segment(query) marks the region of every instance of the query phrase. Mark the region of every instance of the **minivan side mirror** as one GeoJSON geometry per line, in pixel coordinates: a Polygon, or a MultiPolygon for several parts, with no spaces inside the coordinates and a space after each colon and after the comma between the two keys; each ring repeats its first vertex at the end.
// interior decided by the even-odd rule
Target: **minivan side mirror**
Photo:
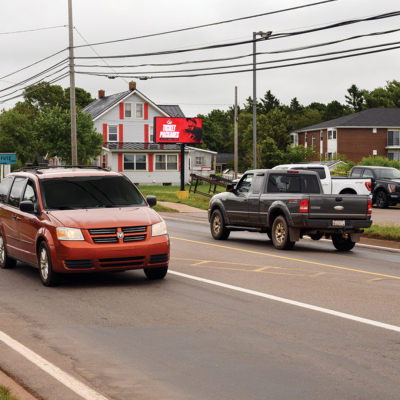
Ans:
{"type": "Polygon", "coordinates": [[[33,202],[29,200],[25,200],[25,201],[20,202],[20,206],[19,207],[22,212],[33,213],[35,212],[35,207],[33,202]]]}
{"type": "Polygon", "coordinates": [[[156,196],[148,195],[146,198],[146,200],[148,204],[150,207],[154,207],[157,203],[157,201],[156,196]]]}

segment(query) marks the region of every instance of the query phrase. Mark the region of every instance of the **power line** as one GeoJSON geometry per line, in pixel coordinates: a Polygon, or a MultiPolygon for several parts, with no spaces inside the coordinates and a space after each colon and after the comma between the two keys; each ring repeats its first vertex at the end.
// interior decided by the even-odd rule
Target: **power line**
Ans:
{"type": "Polygon", "coordinates": [[[67,25],[63,25],[61,26],[57,26],[44,28],[40,28],[28,30],[19,31],[7,32],[0,32],[0,35],[14,34],[21,33],[31,32],[45,30],[54,29],[58,28],[67,27],[67,25]]]}
{"type": "Polygon", "coordinates": [[[108,44],[120,42],[140,39],[175,33],[203,28],[213,26],[234,22],[270,15],[294,10],[309,7],[331,2],[338,1],[336,0],[326,0],[319,2],[280,10],[244,17],[222,21],[208,24],[200,25],[192,27],[174,30],[158,33],[129,38],[115,40],[111,41],[101,42],[86,45],[76,46],[74,47],[76,48],[108,44]]]}
{"type": "MultiPolygon", "coordinates": [[[[400,48],[400,45],[391,48],[375,50],[356,54],[342,56],[329,58],[320,60],[307,61],[298,63],[289,64],[278,66],[273,66],[260,68],[256,68],[257,71],[289,67],[303,65],[318,63],[346,58],[354,57],[371,54],[383,52],[398,49],[400,48]]],[[[254,70],[252,69],[247,69],[245,70],[232,71],[220,72],[216,72],[205,74],[180,75],[168,76],[167,75],[161,76],[124,76],[127,78],[135,78],[145,80],[149,79],[174,78],[187,78],[207,76],[220,75],[224,75],[240,73],[251,72],[254,70]]],[[[82,72],[77,72],[84,75],[88,73],[82,72]]]]}
{"type": "MultiPolygon", "coordinates": [[[[396,32],[400,31],[400,28],[387,31],[375,32],[367,34],[359,35],[333,41],[320,43],[311,45],[287,49],[265,52],[257,52],[256,55],[268,55],[285,53],[290,52],[299,51],[321,47],[341,43],[347,41],[353,40],[364,37],[368,37],[382,35],[396,32]]],[[[146,67],[150,66],[157,67],[171,66],[213,62],[224,61],[229,61],[248,57],[253,56],[253,53],[238,56],[221,58],[213,59],[205,59],[199,60],[178,62],[172,63],[148,63],[133,65],[114,65],[110,67],[114,68],[133,68],[146,67]]],[[[92,68],[106,68],[106,66],[101,65],[77,64],[76,63],[75,67],[92,68]]]]}
{"type": "MultiPolygon", "coordinates": [[[[176,50],[170,50],[158,52],[135,54],[130,54],[110,56],[102,56],[101,58],[111,59],[124,58],[144,57],[149,56],[162,55],[177,54],[190,52],[204,50],[220,49],[221,48],[237,46],[266,40],[266,38],[259,38],[259,39],[236,42],[225,44],[214,45],[176,50]]],[[[288,37],[317,32],[323,30],[332,29],[357,23],[371,21],[399,16],[400,16],[400,10],[395,12],[382,14],[371,17],[364,18],[346,21],[308,30],[289,33],[277,34],[273,34],[268,37],[268,40],[278,39],[288,37]]],[[[95,59],[100,57],[74,57],[77,59],[95,59]]]]}

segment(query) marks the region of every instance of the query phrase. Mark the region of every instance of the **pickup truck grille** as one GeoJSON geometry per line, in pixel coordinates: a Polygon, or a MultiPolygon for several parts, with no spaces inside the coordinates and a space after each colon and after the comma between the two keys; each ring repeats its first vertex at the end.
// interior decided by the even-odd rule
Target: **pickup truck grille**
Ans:
{"type": "Polygon", "coordinates": [[[136,226],[132,227],[112,228],[105,228],[89,229],[88,231],[94,243],[99,244],[114,243],[131,242],[144,241],[147,236],[147,226],[136,226]]]}

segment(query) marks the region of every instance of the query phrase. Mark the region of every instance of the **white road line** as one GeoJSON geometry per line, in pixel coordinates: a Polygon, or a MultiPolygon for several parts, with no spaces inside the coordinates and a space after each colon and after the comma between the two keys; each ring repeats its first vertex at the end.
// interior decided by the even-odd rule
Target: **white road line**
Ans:
{"type": "Polygon", "coordinates": [[[201,282],[233,290],[276,301],[315,311],[318,311],[323,313],[358,322],[393,331],[400,332],[400,327],[364,318],[359,317],[344,313],[320,307],[275,296],[231,285],[186,274],[169,270],[168,273],[201,282]]]}
{"type": "Polygon", "coordinates": [[[35,353],[0,330],[0,340],[13,349],[63,384],[83,398],[87,400],[108,400],[107,398],[101,395],[82,383],[80,382],[70,375],[35,353]]]}

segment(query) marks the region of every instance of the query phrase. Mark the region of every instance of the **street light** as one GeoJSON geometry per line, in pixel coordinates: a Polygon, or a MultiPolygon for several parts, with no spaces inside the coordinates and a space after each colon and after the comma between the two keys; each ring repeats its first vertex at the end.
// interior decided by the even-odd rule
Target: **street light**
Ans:
{"type": "Polygon", "coordinates": [[[255,169],[257,168],[256,145],[256,138],[257,134],[256,127],[256,98],[256,36],[259,35],[262,39],[266,40],[272,33],[272,31],[264,32],[260,31],[258,32],[253,32],[253,168],[255,169]]]}

